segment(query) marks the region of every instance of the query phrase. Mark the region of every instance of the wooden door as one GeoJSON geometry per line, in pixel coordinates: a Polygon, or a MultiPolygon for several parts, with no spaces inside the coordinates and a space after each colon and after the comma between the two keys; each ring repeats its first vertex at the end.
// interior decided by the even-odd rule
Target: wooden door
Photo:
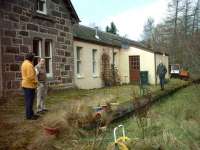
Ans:
{"type": "Polygon", "coordinates": [[[139,81],[140,77],[140,56],[129,56],[129,67],[130,77],[130,81],[131,83],[135,83],[135,82],[139,81]]]}

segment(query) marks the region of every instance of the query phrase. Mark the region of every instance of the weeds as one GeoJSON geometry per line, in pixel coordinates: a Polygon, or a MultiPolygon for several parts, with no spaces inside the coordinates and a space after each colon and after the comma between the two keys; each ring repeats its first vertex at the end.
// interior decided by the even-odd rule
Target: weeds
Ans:
{"type": "MultiPolygon", "coordinates": [[[[23,120],[23,101],[21,97],[19,100],[19,105],[17,100],[11,101],[11,104],[7,103],[5,109],[13,107],[18,108],[14,111],[6,110],[0,114],[9,122],[6,124],[12,125],[15,123],[15,127],[6,125],[8,129],[7,131],[5,127],[2,128],[0,133],[1,141],[5,144],[3,148],[27,149],[27,145],[29,145],[29,149],[47,149],[51,150],[64,149],[78,149],[82,150],[99,149],[105,150],[108,143],[113,142],[112,133],[113,124],[104,132],[101,128],[97,128],[96,132],[92,131],[84,130],[78,127],[85,125],[89,122],[94,121],[89,119],[92,115],[90,109],[88,109],[88,105],[95,106],[99,104],[110,102],[121,103],[139,95],[139,88],[133,84],[124,86],[101,89],[93,90],[69,90],[56,92],[50,94],[47,100],[47,104],[51,111],[41,120],[34,122],[27,122],[23,120]],[[60,131],[58,136],[45,136],[43,126],[54,127],[59,128],[60,131]],[[84,140],[90,137],[89,142],[84,140]],[[83,101],[86,105],[83,106],[83,101]],[[133,95],[133,88],[135,92],[133,95]],[[6,139],[2,137],[7,137],[6,139]]],[[[120,122],[127,127],[128,137],[135,139],[130,145],[138,148],[142,145],[145,147],[149,147],[157,149],[164,147],[166,149],[177,149],[176,146],[180,149],[184,147],[188,148],[190,146],[194,149],[198,149],[200,139],[199,134],[200,114],[198,106],[199,106],[199,92],[194,91],[200,91],[195,89],[199,86],[196,85],[196,88],[189,88],[189,91],[183,91],[188,94],[181,94],[181,97],[175,95],[159,105],[155,106],[151,111],[146,114],[144,125],[141,120],[140,126],[145,129],[142,133],[136,122],[136,118],[120,122]],[[183,128],[179,128],[181,124],[183,128]],[[190,140],[187,139],[191,136],[190,140]],[[185,109],[177,108],[180,107],[185,109]],[[191,101],[193,105],[189,102],[191,101]],[[184,105],[180,103],[185,103],[184,105]]],[[[165,88],[187,83],[184,81],[173,80],[169,82],[165,88]]],[[[159,91],[159,87],[155,86],[149,86],[148,88],[152,91],[159,91]]]]}
{"type": "MultiPolygon", "coordinates": [[[[200,92],[199,94],[200,85],[194,85],[182,90],[178,92],[173,95],[169,96],[155,105],[145,113],[141,113],[136,117],[132,117],[119,122],[124,125],[126,129],[127,136],[132,140],[129,144],[130,149],[141,150],[145,149],[149,150],[153,149],[154,150],[172,150],[170,149],[177,150],[187,150],[191,149],[198,150],[200,149],[200,118],[199,120],[200,113],[199,106],[200,102],[199,100],[200,92]]],[[[109,127],[106,139],[112,139],[112,129],[117,123],[109,127]]],[[[103,145],[98,149],[106,149],[106,143],[109,144],[109,142],[104,141],[104,147],[103,145]]]]}

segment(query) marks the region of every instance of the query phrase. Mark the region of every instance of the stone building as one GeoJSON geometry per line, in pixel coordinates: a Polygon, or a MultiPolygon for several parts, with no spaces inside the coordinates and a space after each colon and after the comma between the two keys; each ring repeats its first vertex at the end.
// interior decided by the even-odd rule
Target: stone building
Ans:
{"type": "Polygon", "coordinates": [[[0,96],[3,94],[7,95],[11,92],[20,90],[20,86],[21,78],[20,68],[21,64],[24,59],[26,53],[30,52],[34,52],[36,55],[35,64],[37,62],[37,58],[41,57],[45,58],[46,62],[46,67],[50,84],[59,84],[65,87],[73,87],[73,68],[74,70],[73,61],[73,40],[72,25],[79,22],[79,19],[76,12],[73,7],[72,3],[68,0],[0,0],[0,69],[0,96]]]}

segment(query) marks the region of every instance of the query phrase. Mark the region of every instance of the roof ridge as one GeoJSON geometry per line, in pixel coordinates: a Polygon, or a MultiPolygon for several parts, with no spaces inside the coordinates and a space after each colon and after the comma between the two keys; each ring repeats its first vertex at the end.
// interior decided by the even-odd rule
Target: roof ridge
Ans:
{"type": "MultiPolygon", "coordinates": [[[[113,34],[105,31],[99,30],[98,31],[104,34],[106,34],[116,37],[129,40],[133,40],[131,39],[125,38],[119,35],[113,34]]],[[[93,27],[90,27],[85,25],[77,24],[78,26],[82,26],[82,27],[94,30],[97,30],[93,27]]]]}
{"type": "Polygon", "coordinates": [[[83,26],[82,27],[95,30],[96,29],[85,25],[77,24],[75,25],[79,26],[83,26]]]}
{"type": "Polygon", "coordinates": [[[90,27],[83,25],[79,24],[75,24],[74,27],[74,33],[72,34],[78,38],[90,41],[103,43],[116,46],[120,46],[121,47],[122,45],[127,43],[129,45],[136,46],[134,47],[142,48],[144,50],[156,53],[157,51],[155,49],[147,47],[146,45],[138,41],[135,41],[131,39],[124,37],[120,37],[122,36],[112,34],[101,30],[99,30],[99,34],[100,40],[99,40],[95,38],[93,33],[96,29],[92,27],[90,27]],[[88,35],[83,35],[82,33],[86,34],[88,35]],[[83,32],[83,30],[85,31],[87,32],[83,32]]]}

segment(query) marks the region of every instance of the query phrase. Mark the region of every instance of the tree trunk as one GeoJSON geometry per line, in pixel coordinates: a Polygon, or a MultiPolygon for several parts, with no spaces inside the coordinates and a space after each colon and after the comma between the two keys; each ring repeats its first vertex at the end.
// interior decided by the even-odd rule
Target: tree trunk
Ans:
{"type": "Polygon", "coordinates": [[[180,0],[176,0],[176,4],[175,13],[175,18],[174,22],[175,20],[174,25],[174,34],[176,37],[177,33],[177,25],[178,15],[179,1],[180,0]]]}

